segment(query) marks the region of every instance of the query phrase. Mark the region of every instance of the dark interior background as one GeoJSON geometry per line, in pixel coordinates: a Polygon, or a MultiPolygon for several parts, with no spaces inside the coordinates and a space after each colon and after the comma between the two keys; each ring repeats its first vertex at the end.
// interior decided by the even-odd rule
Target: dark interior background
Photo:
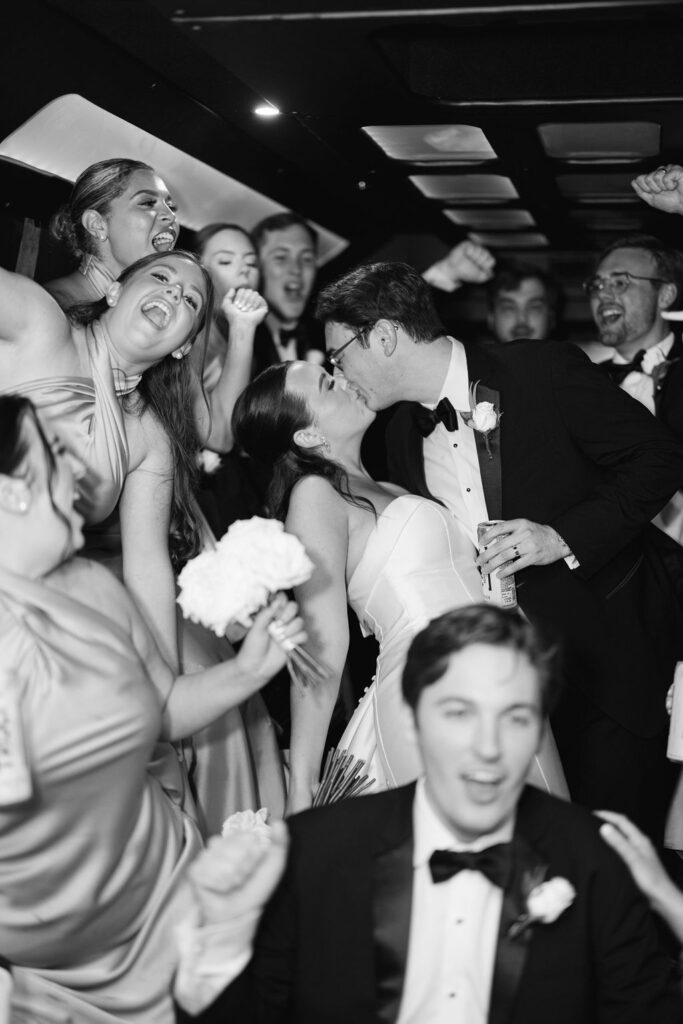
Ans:
{"type": "MultiPolygon", "coordinates": [[[[399,2],[338,0],[332,4],[257,0],[23,0],[3,9],[0,41],[0,140],[57,96],[74,92],[344,236],[350,246],[321,270],[322,282],[358,262],[379,257],[405,259],[422,268],[474,231],[499,256],[523,257],[555,272],[565,286],[566,337],[589,342],[592,331],[580,285],[598,248],[627,232],[646,230],[683,244],[683,221],[650,210],[630,189],[630,179],[665,162],[683,162],[683,6],[679,0],[595,0],[564,2],[399,2]],[[455,154],[437,152],[427,164],[390,156],[363,130],[364,126],[450,126],[481,128],[496,156],[489,160],[465,162],[455,154]],[[599,127],[606,142],[569,158],[549,152],[539,133],[539,125],[599,127]],[[481,174],[508,177],[517,195],[500,202],[451,195],[469,177],[475,190],[481,174]],[[493,211],[526,210],[533,227],[496,227],[493,211]],[[252,110],[265,98],[280,107],[281,117],[263,121],[252,110]],[[410,177],[427,176],[444,195],[428,199],[410,177]],[[631,145],[609,148],[612,127],[626,126],[631,145]],[[477,226],[493,219],[492,233],[477,226]]],[[[0,159],[0,263],[14,267],[26,217],[42,227],[71,187],[68,182],[0,159]]],[[[485,313],[480,288],[467,288],[445,301],[443,314],[463,324],[462,335],[475,335],[485,313]]],[[[36,276],[40,281],[66,269],[42,231],[36,276]]]]}

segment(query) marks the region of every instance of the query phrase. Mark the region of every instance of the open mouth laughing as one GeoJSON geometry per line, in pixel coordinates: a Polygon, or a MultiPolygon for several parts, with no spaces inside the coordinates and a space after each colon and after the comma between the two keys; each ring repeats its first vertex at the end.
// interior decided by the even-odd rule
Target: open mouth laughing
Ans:
{"type": "Polygon", "coordinates": [[[152,245],[156,251],[167,251],[173,248],[175,241],[175,232],[167,229],[155,235],[152,239],[152,245]]]}
{"type": "Polygon", "coordinates": [[[170,305],[165,301],[159,298],[155,298],[143,304],[141,308],[142,313],[159,329],[163,329],[167,327],[172,317],[173,311],[170,305]]]}

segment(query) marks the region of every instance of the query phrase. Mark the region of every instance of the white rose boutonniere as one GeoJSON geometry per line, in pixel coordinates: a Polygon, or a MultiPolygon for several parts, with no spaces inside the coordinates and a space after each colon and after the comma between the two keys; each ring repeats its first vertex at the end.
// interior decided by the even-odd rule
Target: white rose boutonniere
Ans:
{"type": "Polygon", "coordinates": [[[488,437],[492,431],[498,428],[501,414],[494,404],[488,401],[476,402],[476,395],[479,382],[478,381],[470,385],[469,393],[471,414],[466,421],[467,426],[484,435],[486,448],[489,459],[493,458],[488,437]]]}
{"type": "Polygon", "coordinates": [[[533,879],[527,882],[526,903],[526,910],[511,926],[508,933],[510,938],[516,938],[529,926],[535,923],[547,924],[552,923],[559,918],[575,899],[576,891],[569,881],[561,877],[557,877],[535,884],[533,879]]]}

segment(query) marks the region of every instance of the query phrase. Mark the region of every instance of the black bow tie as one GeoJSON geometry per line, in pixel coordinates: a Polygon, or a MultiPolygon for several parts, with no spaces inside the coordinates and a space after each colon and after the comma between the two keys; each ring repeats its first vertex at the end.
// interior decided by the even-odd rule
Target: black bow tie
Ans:
{"type": "Polygon", "coordinates": [[[457,413],[448,398],[441,399],[435,409],[431,410],[419,405],[415,407],[415,421],[418,428],[423,437],[427,437],[435,428],[438,422],[442,422],[448,431],[454,431],[458,429],[457,413]]]}
{"type": "Polygon", "coordinates": [[[457,852],[445,850],[436,850],[432,855],[429,862],[432,878],[435,883],[446,881],[461,870],[465,869],[482,872],[495,886],[505,889],[510,879],[512,863],[512,844],[508,842],[495,845],[481,851],[467,851],[457,852]]]}
{"type": "Polygon", "coordinates": [[[298,327],[293,329],[280,329],[279,334],[279,343],[284,349],[292,340],[297,341],[300,330],[298,327]]]}
{"type": "Polygon", "coordinates": [[[644,349],[638,351],[632,360],[626,364],[610,362],[606,366],[609,377],[616,383],[620,385],[630,372],[642,370],[642,360],[645,353],[644,349]]]}

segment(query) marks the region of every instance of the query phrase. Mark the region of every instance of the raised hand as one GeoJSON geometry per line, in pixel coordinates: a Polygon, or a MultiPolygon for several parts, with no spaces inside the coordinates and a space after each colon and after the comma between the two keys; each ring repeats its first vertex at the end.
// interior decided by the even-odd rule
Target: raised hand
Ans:
{"type": "Polygon", "coordinates": [[[226,293],[221,304],[221,308],[231,328],[240,324],[256,326],[264,319],[268,311],[268,305],[260,293],[250,288],[243,287],[238,289],[229,289],[226,293]]]}
{"type": "Polygon", "coordinates": [[[483,283],[491,278],[495,264],[495,258],[485,247],[466,240],[454,247],[442,262],[444,268],[454,281],[465,283],[483,283]]]}
{"type": "Polygon", "coordinates": [[[286,825],[282,822],[273,822],[269,837],[265,838],[255,832],[233,831],[222,837],[216,836],[210,838],[206,847],[197,857],[189,869],[188,875],[201,916],[202,925],[228,924],[243,914],[259,914],[272,894],[284,870],[289,840],[286,825]]]}
{"type": "Polygon", "coordinates": [[[683,167],[675,164],[659,166],[655,171],[638,176],[631,183],[634,190],[640,198],[654,208],[667,213],[675,213],[683,215],[683,167]]]}

